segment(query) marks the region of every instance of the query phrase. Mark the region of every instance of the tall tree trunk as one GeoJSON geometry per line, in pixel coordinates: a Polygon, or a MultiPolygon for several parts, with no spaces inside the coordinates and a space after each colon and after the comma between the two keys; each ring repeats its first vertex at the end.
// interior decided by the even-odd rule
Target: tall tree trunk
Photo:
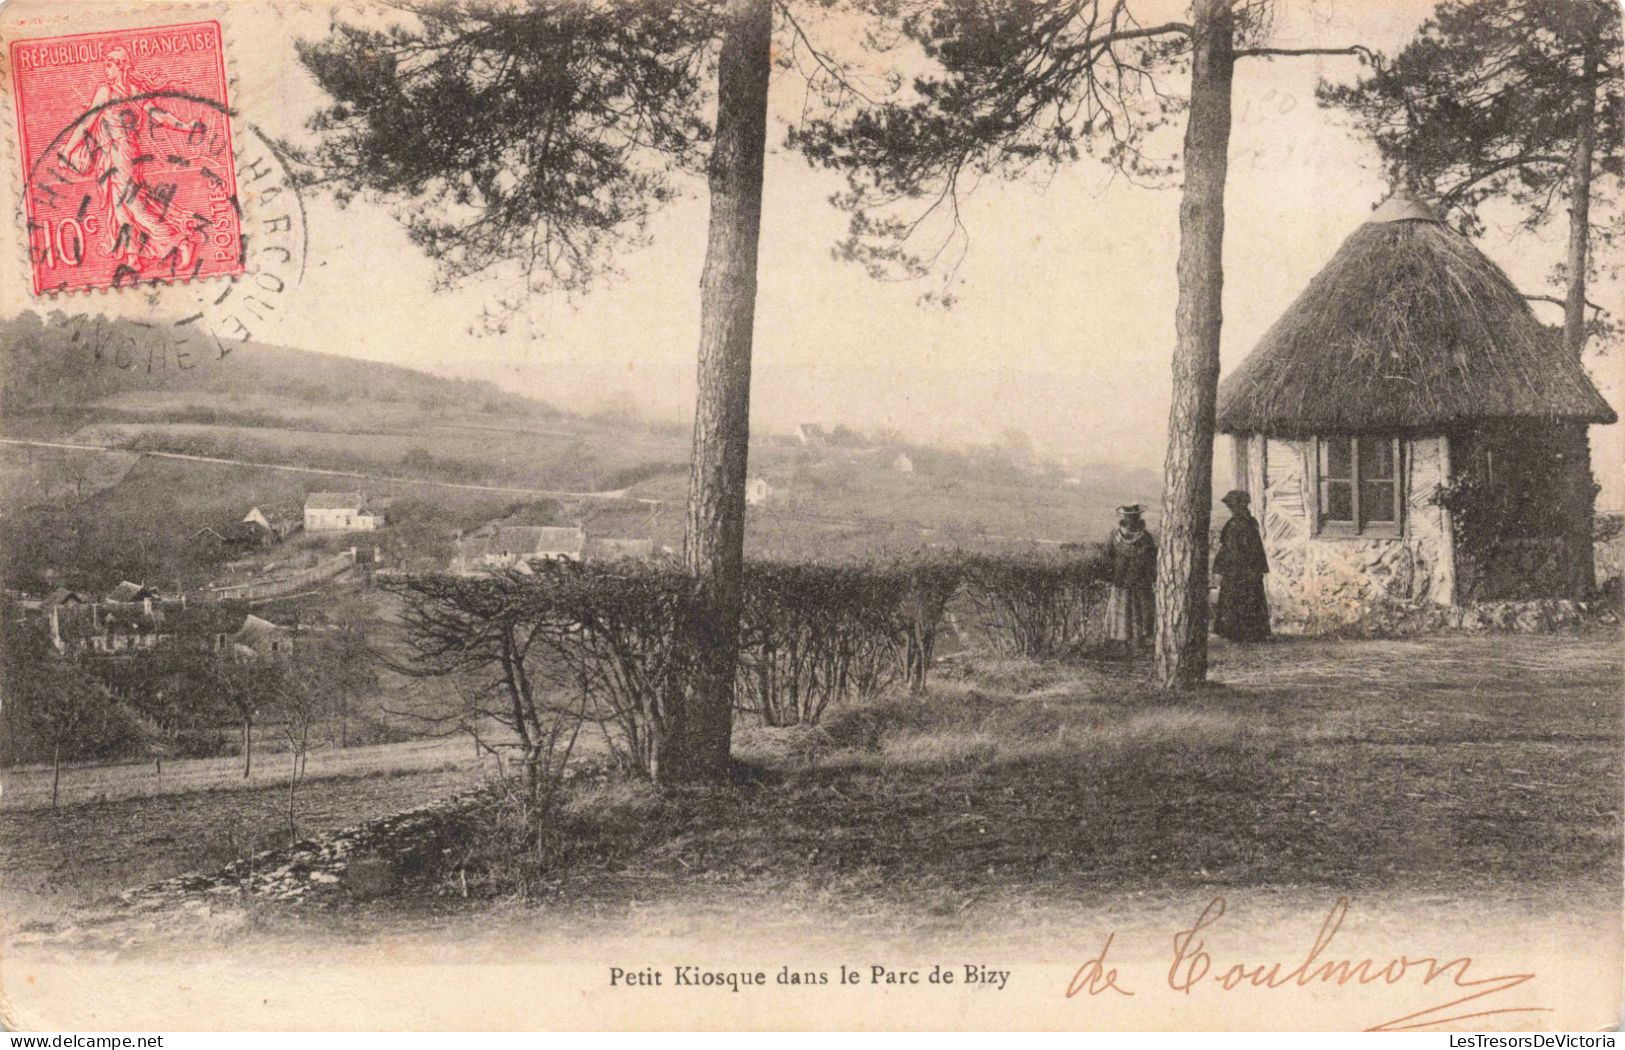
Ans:
{"type": "MultiPolygon", "coordinates": [[[[1588,28],[1582,56],[1583,68],[1579,86],[1575,143],[1569,158],[1570,196],[1568,211],[1570,222],[1567,262],[1568,287],[1565,306],[1564,347],[1577,360],[1583,358],[1586,342],[1586,302],[1589,243],[1589,221],[1593,160],[1596,144],[1596,116],[1598,36],[1594,26],[1588,28]]],[[[1588,435],[1582,430],[1580,440],[1581,462],[1576,463],[1574,483],[1577,488],[1573,537],[1570,543],[1571,595],[1583,599],[1595,588],[1594,515],[1594,480],[1590,471],[1588,435]]]]}
{"type": "Polygon", "coordinates": [[[1589,245],[1589,219],[1593,160],[1596,144],[1597,57],[1593,42],[1594,34],[1589,34],[1582,59],[1584,66],[1578,89],[1576,135],[1569,159],[1570,200],[1568,210],[1570,222],[1567,261],[1568,286],[1565,307],[1564,346],[1576,358],[1582,357],[1586,341],[1586,294],[1589,245]]]}
{"type": "Polygon", "coordinates": [[[295,794],[299,777],[299,753],[295,750],[290,770],[289,788],[287,802],[287,818],[290,835],[290,840],[297,841],[297,828],[295,818],[295,794]]]}
{"type": "Polygon", "coordinates": [[[1213,443],[1222,318],[1224,199],[1231,120],[1231,93],[1234,56],[1232,0],[1195,0],[1193,7],[1193,45],[1189,112],[1184,141],[1184,183],[1180,211],[1181,240],[1177,266],[1178,290],[1172,400],[1169,422],[1156,600],[1157,610],[1156,670],[1159,683],[1170,689],[1203,681],[1207,666],[1209,529],[1211,520],[1213,443]]]}
{"type": "Polygon", "coordinates": [[[742,589],[745,494],[749,430],[749,397],[770,66],[772,0],[728,0],[720,54],[716,135],[709,167],[710,228],[702,285],[697,402],[685,544],[685,563],[698,580],[699,598],[690,625],[698,666],[656,758],[656,777],[667,782],[719,781],[727,778],[742,589]]]}

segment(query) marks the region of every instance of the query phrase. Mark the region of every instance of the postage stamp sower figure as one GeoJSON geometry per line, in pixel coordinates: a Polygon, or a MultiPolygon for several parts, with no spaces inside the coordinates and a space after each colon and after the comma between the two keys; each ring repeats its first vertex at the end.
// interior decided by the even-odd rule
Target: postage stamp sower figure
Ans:
{"type": "Polygon", "coordinates": [[[243,273],[244,261],[220,25],[208,22],[14,41],[9,50],[26,193],[27,240],[35,294],[164,283],[243,273]]]}

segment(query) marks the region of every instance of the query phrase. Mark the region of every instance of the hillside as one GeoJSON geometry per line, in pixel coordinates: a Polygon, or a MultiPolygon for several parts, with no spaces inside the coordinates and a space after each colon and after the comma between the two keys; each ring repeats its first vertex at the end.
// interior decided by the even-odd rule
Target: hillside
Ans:
{"type": "MultiPolygon", "coordinates": [[[[374,536],[393,562],[425,569],[446,564],[454,532],[494,520],[582,525],[594,536],[648,537],[659,547],[681,548],[688,475],[688,430],[615,418],[578,416],[482,383],[444,379],[404,368],[273,346],[246,343],[225,357],[180,361],[173,333],[139,325],[57,315],[0,321],[4,400],[0,402],[0,450],[0,571],[8,585],[31,590],[56,582],[95,590],[129,577],[190,586],[219,577],[226,555],[195,542],[199,529],[227,527],[257,503],[296,512],[309,490],[354,489],[397,500],[389,528],[374,536]]],[[[882,438],[870,445],[839,426],[848,442],[809,447],[766,433],[753,442],[750,474],[772,486],[773,497],[749,509],[748,549],[755,556],[802,558],[876,557],[933,545],[973,547],[1099,538],[1110,528],[1117,503],[1156,499],[1155,479],[1140,473],[1098,469],[1065,478],[1030,457],[1019,463],[997,448],[933,449],[882,438]],[[899,451],[913,460],[909,472],[895,468],[899,451]]],[[[314,554],[303,540],[289,554],[314,554]]]]}
{"type": "Polygon", "coordinates": [[[519,412],[539,419],[557,414],[554,409],[540,402],[507,393],[488,383],[443,378],[404,367],[255,342],[231,344],[225,357],[186,327],[148,325],[126,320],[54,311],[47,318],[28,311],[0,323],[0,401],[7,417],[76,408],[100,400],[138,392],[253,395],[316,404],[366,402],[434,408],[456,406],[468,411],[519,412]]]}

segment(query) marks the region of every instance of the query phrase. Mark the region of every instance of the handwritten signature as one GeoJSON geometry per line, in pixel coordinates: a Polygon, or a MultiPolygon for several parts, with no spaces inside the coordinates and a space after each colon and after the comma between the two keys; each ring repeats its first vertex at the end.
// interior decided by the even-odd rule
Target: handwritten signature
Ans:
{"type": "MultiPolygon", "coordinates": [[[[1548,1012],[1548,1008],[1533,1006],[1493,1006],[1488,1002],[1533,979],[1534,973],[1512,973],[1484,977],[1472,976],[1473,957],[1459,956],[1446,961],[1437,956],[1339,957],[1331,954],[1331,946],[1349,911],[1349,899],[1341,898],[1332,906],[1301,961],[1238,962],[1219,970],[1204,936],[1226,912],[1225,898],[1215,897],[1192,924],[1174,935],[1166,982],[1171,991],[1188,996],[1203,987],[1229,992],[1244,988],[1272,990],[1320,985],[1393,987],[1408,982],[1426,987],[1438,985],[1451,999],[1372,1026],[1369,1031],[1405,1031],[1494,1016],[1548,1012]]],[[[1099,953],[1079,966],[1067,986],[1066,997],[1097,996],[1110,992],[1130,998],[1137,993],[1124,986],[1119,969],[1108,961],[1116,933],[1109,934],[1099,953]]]]}

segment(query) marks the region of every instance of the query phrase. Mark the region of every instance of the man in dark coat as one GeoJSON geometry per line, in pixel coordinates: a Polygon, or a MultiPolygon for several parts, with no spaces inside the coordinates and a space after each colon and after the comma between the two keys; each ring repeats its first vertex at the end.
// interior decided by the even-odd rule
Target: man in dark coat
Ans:
{"type": "Polygon", "coordinates": [[[1245,491],[1233,490],[1221,499],[1232,515],[1223,528],[1213,566],[1213,573],[1221,578],[1214,630],[1221,636],[1234,641],[1247,642],[1261,641],[1270,637],[1270,621],[1263,579],[1269,570],[1257,521],[1250,512],[1250,497],[1245,491]]]}

